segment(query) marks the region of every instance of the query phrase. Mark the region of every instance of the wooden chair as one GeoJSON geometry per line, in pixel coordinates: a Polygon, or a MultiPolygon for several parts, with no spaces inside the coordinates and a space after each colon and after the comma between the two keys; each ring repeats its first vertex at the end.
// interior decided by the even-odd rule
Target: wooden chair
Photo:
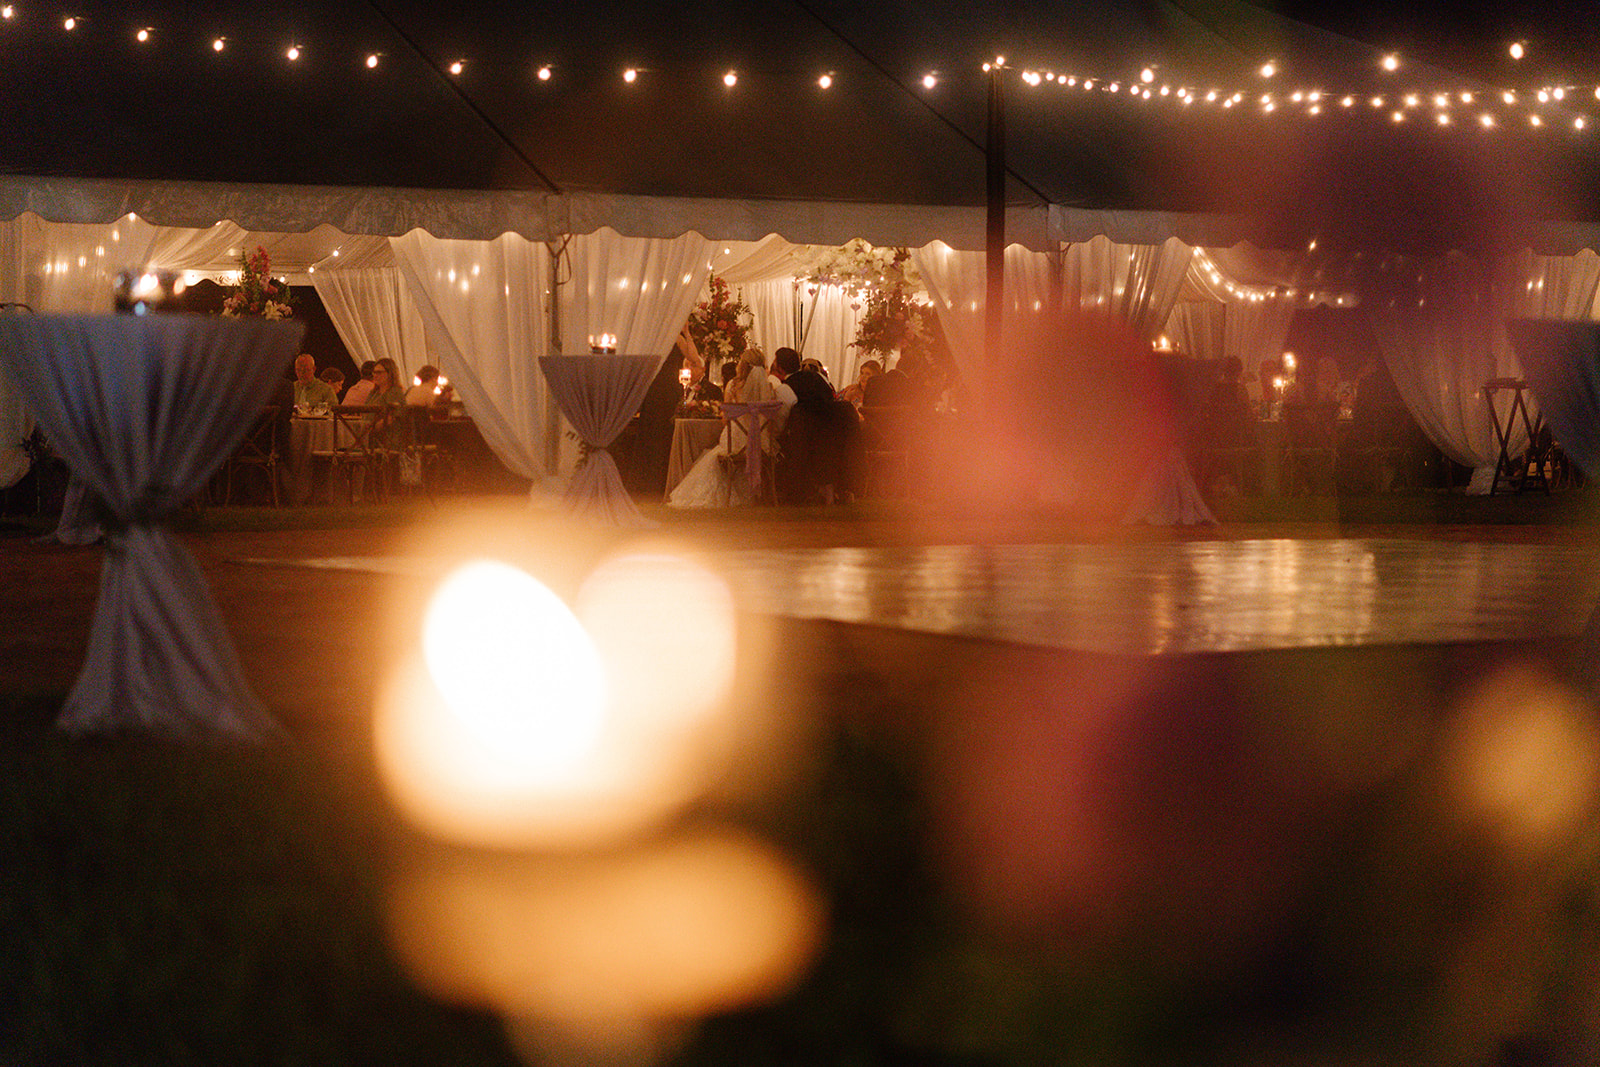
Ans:
{"type": "Polygon", "coordinates": [[[419,406],[407,406],[397,411],[398,429],[397,439],[394,443],[396,463],[401,472],[398,482],[402,489],[408,486],[403,472],[408,468],[416,470],[418,480],[413,484],[427,495],[431,503],[438,487],[438,476],[441,468],[450,468],[452,487],[455,481],[454,456],[444,443],[440,431],[441,422],[434,418],[434,408],[419,406]]]}
{"type": "Polygon", "coordinates": [[[861,410],[861,433],[864,468],[862,478],[862,491],[865,496],[887,499],[908,498],[911,494],[911,458],[917,432],[917,408],[899,405],[885,406],[864,405],[861,410]]]}
{"type": "Polygon", "coordinates": [[[326,448],[313,448],[310,457],[328,460],[330,482],[342,468],[348,478],[348,501],[354,504],[356,487],[354,472],[359,468],[363,473],[376,466],[381,480],[381,464],[375,464],[374,434],[387,423],[390,411],[388,405],[335,405],[331,410],[331,440],[326,448]]]}
{"type": "Polygon", "coordinates": [[[260,413],[226,465],[225,484],[223,501],[225,505],[231,505],[235,474],[241,469],[255,468],[263,471],[268,481],[272,503],[275,508],[280,506],[277,468],[280,461],[278,427],[281,411],[277,405],[267,405],[260,413]]]}
{"type": "Polygon", "coordinates": [[[728,504],[732,504],[732,492],[735,479],[744,478],[749,480],[751,501],[776,504],[776,494],[773,474],[775,457],[767,454],[763,447],[767,423],[783,409],[779,400],[748,404],[723,404],[726,446],[719,451],[719,461],[728,490],[728,504]],[[733,452],[733,428],[736,423],[745,433],[745,446],[733,452]]]}

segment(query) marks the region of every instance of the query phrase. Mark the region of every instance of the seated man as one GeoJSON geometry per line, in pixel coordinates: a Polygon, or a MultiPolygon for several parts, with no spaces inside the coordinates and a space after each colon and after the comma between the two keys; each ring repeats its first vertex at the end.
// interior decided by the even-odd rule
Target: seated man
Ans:
{"type": "Polygon", "coordinates": [[[775,376],[779,376],[795,398],[779,436],[779,456],[775,471],[776,494],[780,503],[804,505],[833,502],[836,491],[843,492],[846,487],[847,454],[852,450],[858,422],[853,404],[837,400],[827,380],[817,371],[803,368],[798,352],[791,348],[779,348],[774,354],[775,376]]]}
{"type": "Polygon", "coordinates": [[[294,361],[295,380],[293,394],[295,408],[303,410],[332,407],[338,403],[337,394],[331,386],[317,377],[315,359],[310,353],[301,353],[294,361]]]}
{"type": "Polygon", "coordinates": [[[428,364],[418,369],[415,383],[405,393],[405,404],[412,406],[430,406],[438,400],[441,391],[438,384],[439,372],[438,367],[428,364]]]}

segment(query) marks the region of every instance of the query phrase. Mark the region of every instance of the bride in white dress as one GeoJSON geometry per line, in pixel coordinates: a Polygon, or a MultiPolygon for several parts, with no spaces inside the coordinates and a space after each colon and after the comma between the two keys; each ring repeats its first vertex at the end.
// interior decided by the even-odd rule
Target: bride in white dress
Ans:
{"type": "MultiPolygon", "coordinates": [[[[743,463],[728,465],[723,463],[723,457],[742,454],[747,436],[741,425],[728,424],[717,445],[700,456],[687,474],[668,496],[668,506],[679,508],[725,507],[749,502],[750,494],[743,463]]],[[[760,403],[778,399],[766,370],[766,357],[758,347],[750,346],[741,356],[736,377],[729,385],[725,401],[731,403],[760,403]]],[[[766,462],[770,463],[777,426],[769,420],[763,431],[761,442],[766,462]]]]}

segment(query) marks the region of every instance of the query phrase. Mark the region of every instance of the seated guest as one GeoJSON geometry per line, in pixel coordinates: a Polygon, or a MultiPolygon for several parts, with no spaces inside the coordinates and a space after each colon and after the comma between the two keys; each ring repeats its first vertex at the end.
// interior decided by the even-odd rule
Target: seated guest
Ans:
{"type": "Polygon", "coordinates": [[[779,433],[779,455],[775,470],[775,486],[780,503],[805,505],[832,502],[836,491],[846,490],[847,455],[854,451],[858,420],[853,405],[837,399],[825,377],[816,370],[803,368],[798,352],[791,348],[778,348],[773,361],[783,376],[783,384],[796,398],[779,433]]]}
{"type": "Polygon", "coordinates": [[[690,370],[690,385],[685,400],[686,404],[724,401],[724,391],[722,387],[708,378],[703,361],[697,360],[685,360],[685,364],[690,370]]]}
{"type": "Polygon", "coordinates": [[[334,391],[336,396],[343,390],[344,374],[338,367],[327,367],[319,375],[320,379],[328,384],[334,391]]]}
{"type": "Polygon", "coordinates": [[[301,353],[294,361],[295,382],[294,387],[294,407],[301,409],[328,408],[338,403],[337,394],[331,387],[316,376],[316,366],[314,357],[308,353],[301,353]]]}
{"type": "Polygon", "coordinates": [[[858,379],[839,392],[839,397],[850,402],[858,409],[863,405],[865,397],[865,386],[872,378],[882,373],[882,365],[878,360],[870,359],[863,362],[858,371],[858,379]]]}
{"type": "Polygon", "coordinates": [[[426,364],[417,371],[415,383],[406,391],[404,401],[409,406],[430,406],[436,402],[440,394],[440,387],[438,386],[439,372],[438,368],[430,364],[426,364]]]}
{"type": "Polygon", "coordinates": [[[736,360],[730,360],[723,363],[720,369],[721,387],[724,394],[724,399],[727,399],[730,386],[737,374],[739,365],[736,360]]]}
{"type": "Polygon", "coordinates": [[[803,369],[800,354],[794,348],[780,347],[774,351],[774,377],[789,389],[796,402],[803,400],[830,401],[834,399],[834,392],[826,378],[815,370],[803,369]]]}
{"type": "Polygon", "coordinates": [[[918,393],[917,384],[908,372],[909,365],[903,355],[896,366],[866,381],[863,386],[865,407],[907,407],[916,403],[918,393]]]}
{"type": "Polygon", "coordinates": [[[377,361],[373,369],[372,378],[373,387],[366,402],[370,404],[403,405],[406,401],[406,390],[400,383],[400,377],[398,367],[392,358],[385,357],[377,361]]]}
{"type": "Polygon", "coordinates": [[[369,403],[368,399],[373,389],[373,370],[377,365],[376,361],[368,360],[361,365],[359,372],[359,378],[346,392],[343,403],[350,405],[358,405],[369,403]]]}
{"type": "MultiPolygon", "coordinates": [[[[828,381],[829,377],[827,370],[819,360],[812,358],[804,358],[801,363],[801,369],[814,372],[818,374],[828,381]]],[[[831,381],[829,383],[831,387],[831,381]]]]}

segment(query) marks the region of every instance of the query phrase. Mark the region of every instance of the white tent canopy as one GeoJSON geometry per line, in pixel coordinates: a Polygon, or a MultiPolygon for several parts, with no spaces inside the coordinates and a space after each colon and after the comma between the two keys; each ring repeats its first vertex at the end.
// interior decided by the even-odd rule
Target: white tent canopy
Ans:
{"type": "MultiPolygon", "coordinates": [[[[413,190],[18,177],[0,177],[0,296],[46,311],[97,311],[109,307],[110,277],[123,267],[147,264],[214,275],[237,269],[239,252],[261,244],[271,255],[274,272],[316,285],[339,331],[357,358],[394,357],[402,367],[451,362],[442,319],[427,327],[418,300],[439,310],[443,291],[424,292],[420,274],[403,270],[395,252],[420,240],[454,243],[480,272],[507,241],[518,245],[517,260],[532,263],[586,237],[610,248],[695,237],[705,242],[707,268],[740,286],[760,313],[755,340],[769,350],[785,343],[820,357],[840,385],[855,378],[854,311],[843,294],[809,294],[796,285],[818,252],[855,239],[916,249],[958,361],[973,370],[983,304],[985,215],[983,208],[762,200],[727,200],[525,192],[413,190]]],[[[1248,219],[1160,212],[1085,211],[1054,205],[1011,209],[1007,217],[1008,276],[1034,278],[1032,292],[1047,293],[1052,272],[1064,307],[1114,306],[1137,318],[1137,330],[1218,339],[1254,364],[1279,345],[1288,320],[1283,311],[1251,310],[1264,288],[1292,289],[1307,282],[1305,251],[1266,251],[1248,242],[1248,219]],[[1195,300],[1224,302],[1229,309],[1222,327],[1191,306],[1195,300]]],[[[1582,280],[1559,301],[1518,309],[1567,317],[1594,318],[1593,253],[1571,254],[1600,243],[1592,226],[1529,225],[1525,250],[1494,274],[1503,288],[1575,273],[1582,280]],[[1527,249],[1562,256],[1529,263],[1527,249]]],[[[1484,378],[1520,373],[1507,345],[1495,343],[1492,359],[1456,360],[1450,347],[1407,345],[1404,322],[1384,330],[1386,359],[1408,401],[1438,392],[1442,375],[1456,396],[1473,397],[1484,378]]],[[[512,469],[561,466],[571,459],[537,374],[517,394],[520,445],[497,441],[512,469]]],[[[1421,409],[1418,420],[1447,454],[1476,460],[1491,451],[1484,419],[1438,419],[1421,409]]],[[[525,341],[473,353],[473,360],[531,360],[566,348],[561,337],[530,328],[525,341]]],[[[499,298],[530,324],[546,316],[539,283],[513,292],[503,278],[499,298]]],[[[562,321],[565,338],[620,331],[612,324],[579,316],[562,321]]],[[[661,326],[659,346],[664,353],[674,331],[661,326]]],[[[1027,314],[1013,291],[1009,314],[1027,314]]]]}

